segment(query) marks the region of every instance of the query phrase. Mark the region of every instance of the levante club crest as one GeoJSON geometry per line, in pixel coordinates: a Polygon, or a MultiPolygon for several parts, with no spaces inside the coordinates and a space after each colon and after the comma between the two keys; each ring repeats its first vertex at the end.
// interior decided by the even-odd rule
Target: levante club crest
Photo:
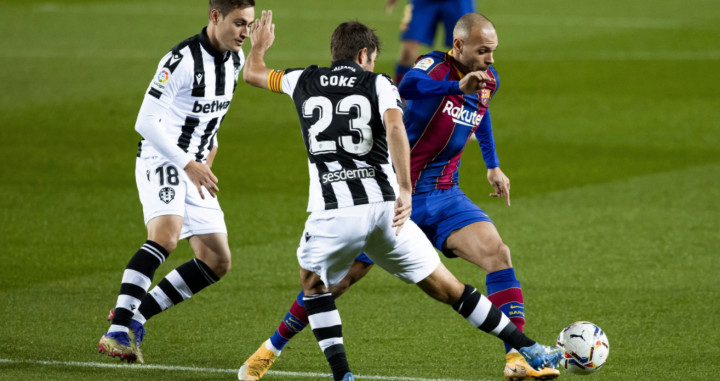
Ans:
{"type": "Polygon", "coordinates": [[[164,187],[160,190],[159,195],[159,197],[161,201],[165,202],[167,204],[173,200],[175,196],[175,192],[173,188],[169,187],[164,187]]]}

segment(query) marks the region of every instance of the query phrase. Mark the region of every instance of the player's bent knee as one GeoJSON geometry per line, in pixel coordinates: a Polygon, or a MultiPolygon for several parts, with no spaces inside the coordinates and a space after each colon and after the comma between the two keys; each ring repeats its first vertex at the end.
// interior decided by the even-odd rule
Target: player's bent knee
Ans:
{"type": "Polygon", "coordinates": [[[169,253],[173,252],[177,247],[180,235],[179,231],[175,232],[170,230],[153,230],[148,233],[148,239],[160,245],[169,253]]]}
{"type": "Polygon", "coordinates": [[[173,252],[177,247],[177,239],[173,240],[172,238],[168,239],[160,239],[158,238],[154,239],[150,238],[150,240],[155,242],[161,246],[169,253],[173,252]]]}
{"type": "Polygon", "coordinates": [[[214,261],[210,264],[208,262],[208,267],[213,271],[218,278],[221,278],[229,272],[232,266],[229,255],[227,258],[219,258],[214,261]]]}
{"type": "Polygon", "coordinates": [[[434,299],[443,303],[452,305],[457,302],[464,292],[465,286],[455,278],[455,277],[442,263],[434,272],[417,284],[425,293],[434,299]]]}
{"type": "Polygon", "coordinates": [[[501,242],[497,247],[493,255],[495,271],[497,271],[508,268],[512,267],[511,257],[511,253],[509,247],[505,244],[501,242]]]}
{"type": "Polygon", "coordinates": [[[147,223],[148,239],[162,246],[169,253],[175,250],[179,241],[182,227],[182,217],[173,215],[171,216],[164,215],[153,218],[147,223]]]}

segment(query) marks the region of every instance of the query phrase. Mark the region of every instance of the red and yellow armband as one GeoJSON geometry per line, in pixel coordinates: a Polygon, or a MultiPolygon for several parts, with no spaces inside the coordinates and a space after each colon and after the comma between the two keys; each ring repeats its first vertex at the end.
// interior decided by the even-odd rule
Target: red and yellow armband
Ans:
{"type": "Polygon", "coordinates": [[[270,90],[276,93],[283,93],[282,88],[282,78],[285,71],[273,70],[269,73],[267,81],[269,90],[270,90]]]}

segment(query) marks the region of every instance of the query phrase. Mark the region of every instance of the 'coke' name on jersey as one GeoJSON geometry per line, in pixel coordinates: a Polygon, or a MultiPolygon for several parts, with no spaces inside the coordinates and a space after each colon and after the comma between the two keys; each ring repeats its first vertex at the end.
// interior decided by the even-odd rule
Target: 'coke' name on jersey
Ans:
{"type": "Polygon", "coordinates": [[[348,77],[341,75],[330,75],[332,76],[321,75],[319,78],[321,86],[337,86],[354,87],[357,77],[348,77]]]}

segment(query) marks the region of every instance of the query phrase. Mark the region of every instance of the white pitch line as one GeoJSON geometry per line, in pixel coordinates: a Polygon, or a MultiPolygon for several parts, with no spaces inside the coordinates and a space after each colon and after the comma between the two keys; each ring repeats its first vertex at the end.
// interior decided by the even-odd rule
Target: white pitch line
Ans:
{"type": "MultiPolygon", "coordinates": [[[[227,369],[175,366],[144,364],[143,365],[135,364],[102,363],[92,362],[57,361],[45,360],[26,360],[4,359],[0,359],[0,364],[27,364],[51,366],[62,366],[92,368],[117,368],[139,370],[151,370],[184,371],[214,373],[237,373],[237,369],[227,369]]],[[[353,375],[358,379],[389,381],[467,381],[456,379],[441,379],[402,377],[367,375],[353,375]]],[[[267,374],[284,376],[307,377],[317,377],[325,379],[329,377],[328,373],[278,371],[269,370],[267,374]]],[[[491,381],[489,380],[474,380],[477,381],[491,381]]]]}

